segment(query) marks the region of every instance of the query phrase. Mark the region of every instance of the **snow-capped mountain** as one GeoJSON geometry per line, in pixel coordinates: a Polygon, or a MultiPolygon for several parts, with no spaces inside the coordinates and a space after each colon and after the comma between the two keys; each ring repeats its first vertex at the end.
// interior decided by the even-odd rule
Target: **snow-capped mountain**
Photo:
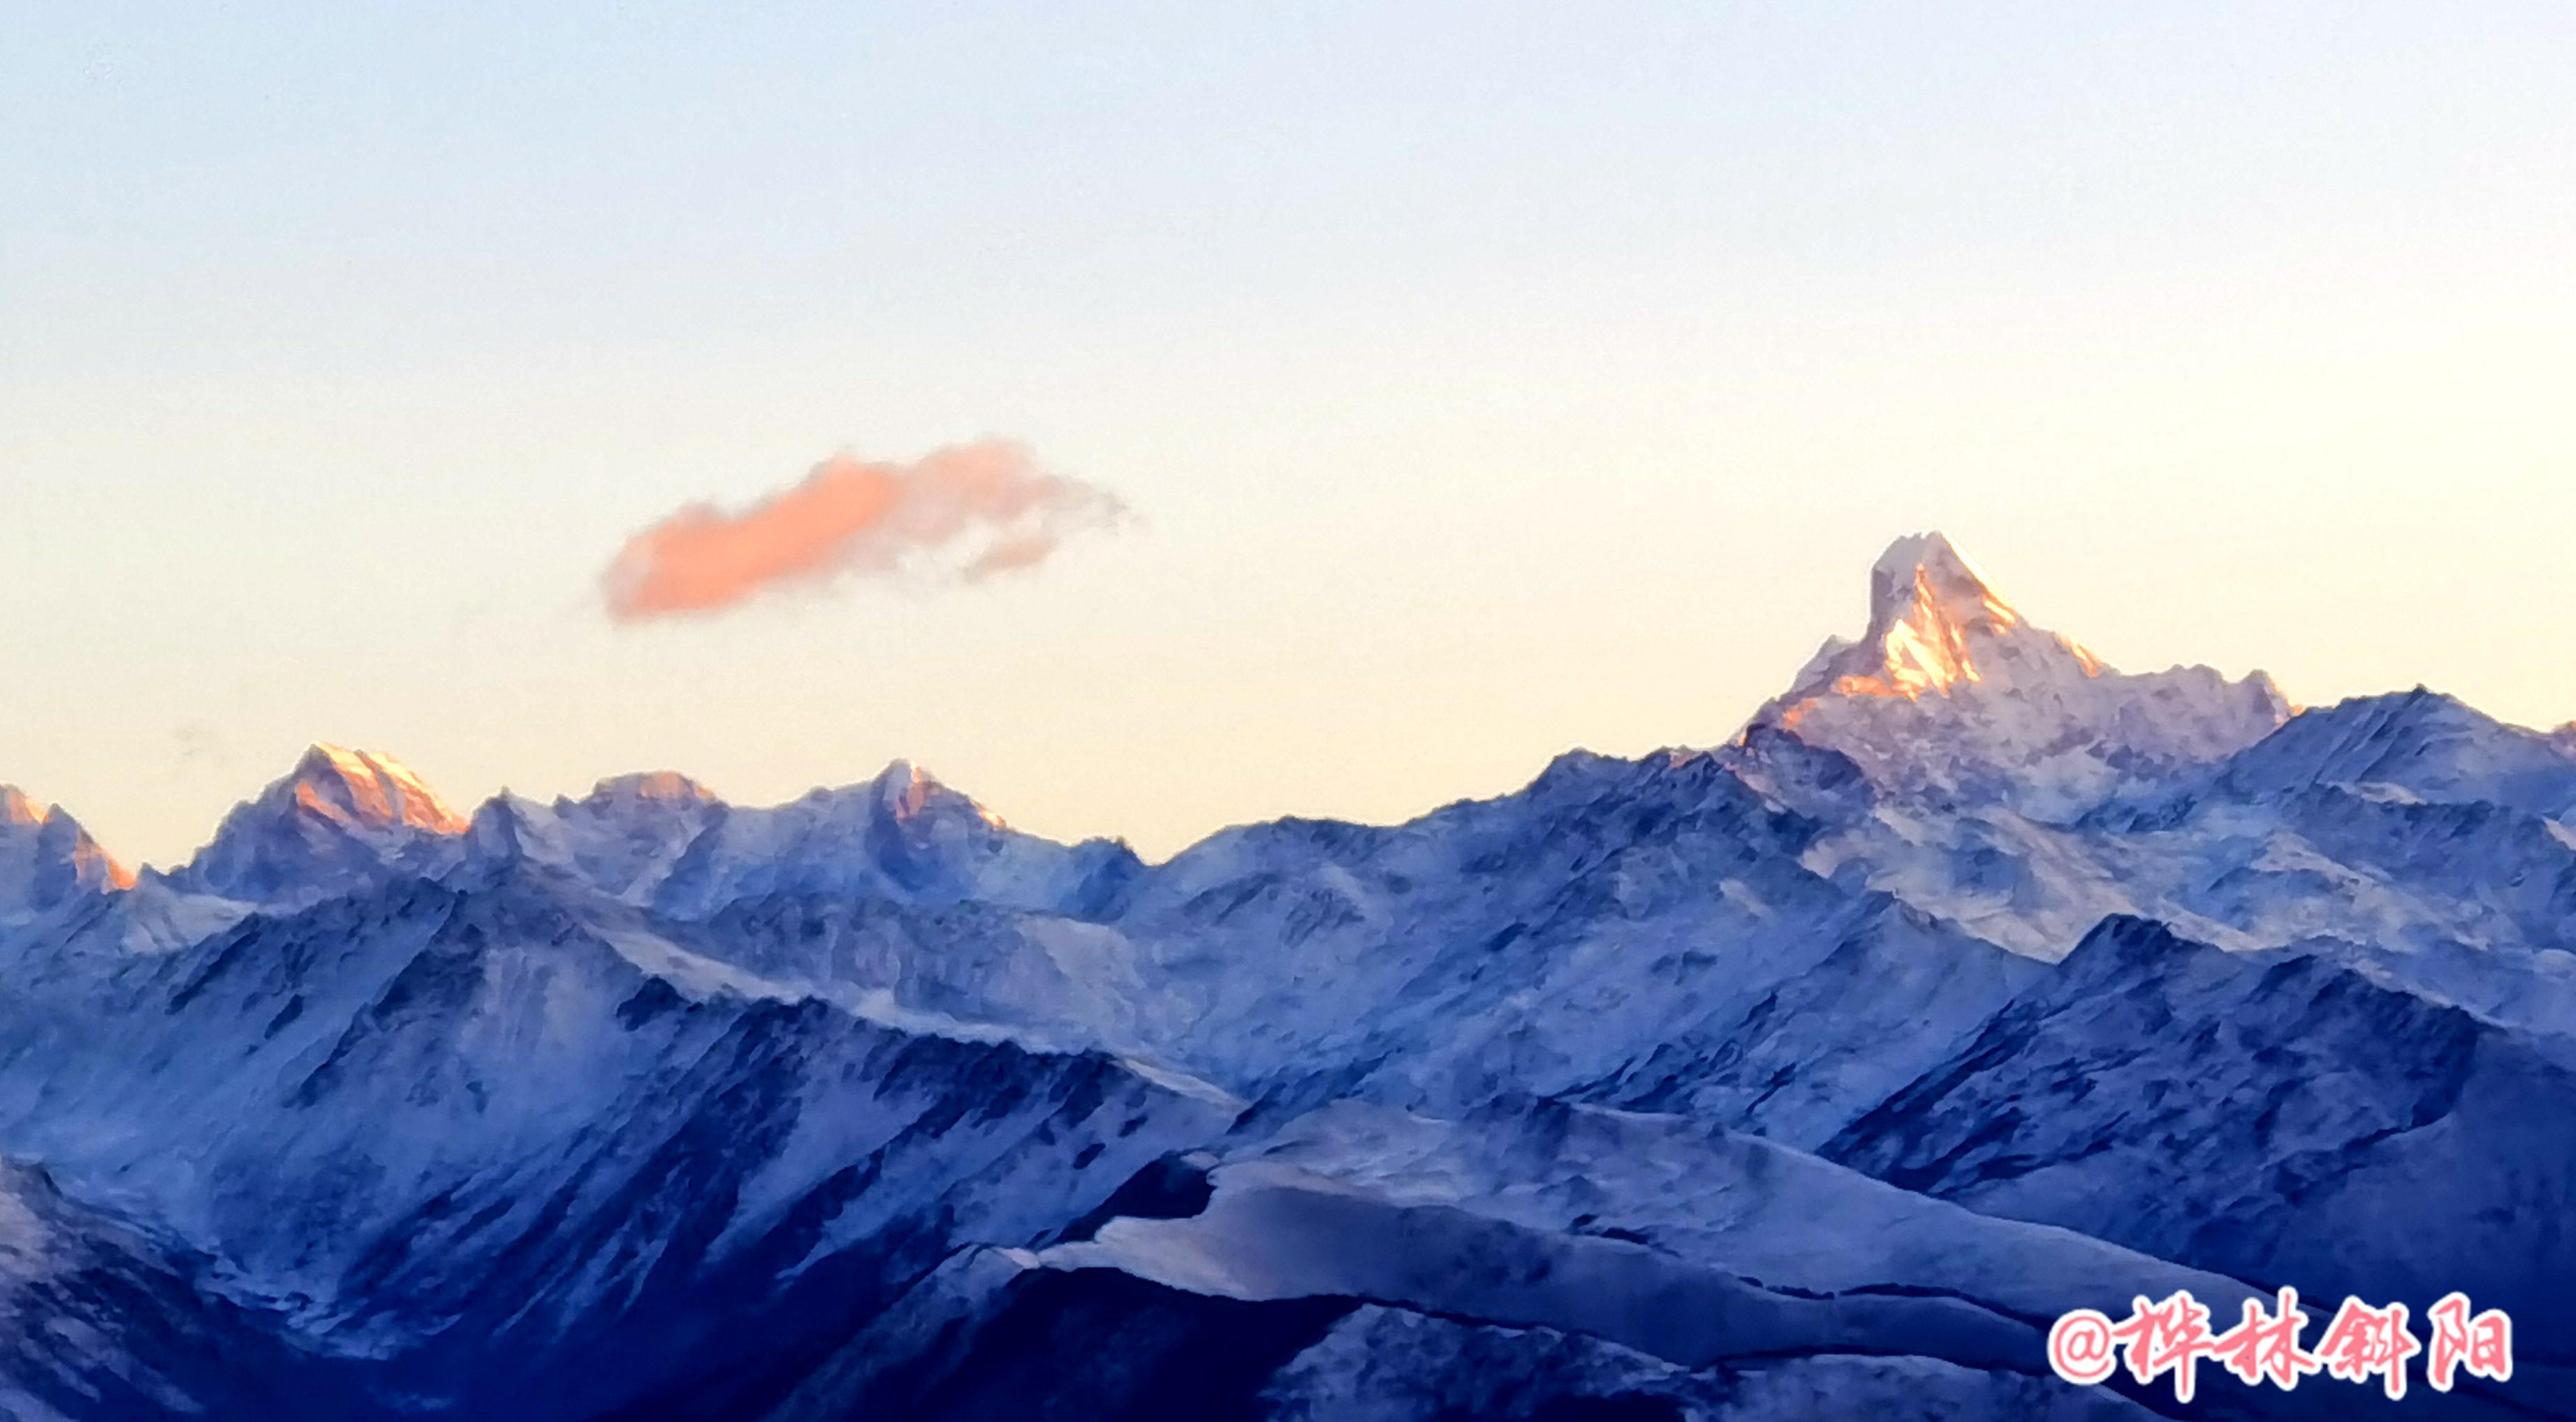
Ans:
{"type": "Polygon", "coordinates": [[[290,773],[226,816],[212,841],[172,878],[184,889],[255,903],[305,903],[364,884],[412,873],[435,872],[451,863],[466,823],[412,772],[392,758],[320,743],[309,749],[290,773]]]}
{"type": "Polygon", "coordinates": [[[111,857],[76,820],[58,806],[39,806],[13,785],[0,785],[0,925],[54,910],[79,897],[125,888],[133,883],[133,875],[111,857]]]}
{"type": "Polygon", "coordinates": [[[1630,760],[1570,752],[1520,790],[1385,827],[1296,819],[1231,828],[1158,865],[1115,845],[1032,837],[910,764],[774,807],[737,807],[673,773],[617,777],[576,800],[498,796],[463,816],[390,757],[318,746],[180,869],[131,881],[60,811],[0,810],[0,1415],[544,1419],[1145,1418],[2576,1417],[2576,1343],[2551,1320],[2576,1183],[2576,746],[2421,691],[2294,713],[2267,679],[2194,668],[2128,676],[2017,612],[1937,533],[1900,540],[1874,570],[1864,637],[1834,641],[1729,742],[1630,760]],[[2051,1376],[2040,1343],[2055,1314],[2188,1288],[2221,1315],[2280,1286],[2425,1307],[2452,1287],[2517,1314],[2516,1374],[2393,1403],[2331,1379],[2285,1394],[2210,1374],[2187,1409],[2164,1383],[2076,1389],[2051,1376]]]}
{"type": "Polygon", "coordinates": [[[2281,692],[2259,671],[2235,682],[2204,666],[2126,675],[2064,636],[2035,627],[2009,606],[1947,538],[1937,532],[1900,538],[1870,572],[1870,619],[1859,641],[1830,638],[1784,694],[1758,711],[1752,725],[1784,729],[1808,743],[1847,754],[1886,790],[1952,801],[1999,800],[2039,819],[2063,818],[2118,792],[2161,780],[2182,768],[2222,758],[2270,734],[2290,713],[2281,692]]]}

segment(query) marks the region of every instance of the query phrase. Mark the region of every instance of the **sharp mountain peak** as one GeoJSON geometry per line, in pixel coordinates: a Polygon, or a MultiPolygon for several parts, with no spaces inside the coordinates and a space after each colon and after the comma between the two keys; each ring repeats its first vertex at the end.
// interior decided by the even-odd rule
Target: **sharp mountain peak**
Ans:
{"type": "Polygon", "coordinates": [[[468,819],[448,806],[417,772],[390,756],[319,741],[308,748],[288,776],[271,786],[264,799],[291,804],[326,817],[372,827],[403,825],[440,834],[463,833],[468,819]]]}

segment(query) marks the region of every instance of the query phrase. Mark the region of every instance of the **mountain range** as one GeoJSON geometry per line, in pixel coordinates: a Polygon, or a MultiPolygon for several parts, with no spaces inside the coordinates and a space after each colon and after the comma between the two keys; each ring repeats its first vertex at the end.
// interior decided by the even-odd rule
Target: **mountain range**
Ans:
{"type": "Polygon", "coordinates": [[[202,1418],[775,1422],[908,1418],[1624,1419],[2576,1417],[2576,1337],[2554,1306],[2576,1275],[2576,731],[2530,732],[2423,689],[2301,710],[2263,675],[2123,671],[2022,617],[1944,537],[1901,538],[1873,568],[1862,635],[1834,639],[1726,741],[1632,760],[1569,752],[1520,790],[1387,827],[1293,818],[1227,829],[1157,864],[1114,842],[1033,837],[909,763],[775,807],[735,807],[679,774],[635,774],[550,803],[504,794],[462,813],[390,756],[317,745],[176,870],[128,873],[67,813],[0,790],[0,1418],[38,1422],[202,1418]],[[2405,1397],[2320,1376],[2287,1393],[2206,1370],[2194,1401],[2123,1375],[2084,1389],[2051,1374],[2043,1340],[2058,1314],[2189,1289],[2223,1321],[2280,1287],[2425,1310],[2453,1289],[2515,1316],[2515,1373],[2405,1397]]]}

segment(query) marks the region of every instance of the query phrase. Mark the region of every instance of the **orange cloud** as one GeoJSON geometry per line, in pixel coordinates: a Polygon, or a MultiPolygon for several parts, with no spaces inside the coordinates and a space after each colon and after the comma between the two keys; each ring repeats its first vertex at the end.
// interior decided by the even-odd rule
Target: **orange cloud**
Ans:
{"type": "Polygon", "coordinates": [[[839,577],[912,573],[970,581],[1036,567],[1072,533],[1113,524],[1125,516],[1124,504],[1104,490],[1039,468],[1024,448],[1004,441],[981,441],[939,450],[913,463],[865,462],[845,453],[816,466],[804,480],[735,513],[697,502],[632,535],[601,578],[608,610],[620,622],[725,609],[770,590],[816,589],[839,577]]]}

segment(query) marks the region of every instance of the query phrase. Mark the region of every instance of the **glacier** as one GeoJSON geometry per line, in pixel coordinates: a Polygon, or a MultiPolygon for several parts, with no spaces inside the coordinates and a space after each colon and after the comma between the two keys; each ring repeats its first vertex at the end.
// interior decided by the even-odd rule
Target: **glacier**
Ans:
{"type": "Polygon", "coordinates": [[[1569,751],[1517,791],[1381,826],[1296,818],[1229,828],[1157,864],[1108,839],[1067,845],[1026,833],[911,763],[777,806],[735,806],[678,773],[637,773],[549,803],[503,794],[461,811],[391,756],[321,744],[226,818],[188,864],[129,872],[63,810],[0,790],[0,1418],[652,1419],[1031,1418],[1523,1419],[2576,1417],[2576,1338],[2553,1311],[2576,1266],[2576,733],[2522,730],[2426,689],[2299,709],[2261,673],[2127,672],[2023,617],[1945,537],[1900,538],[1871,571],[1865,630],[1833,639],[1726,740],[1632,759],[1569,751]],[[2257,1390],[2207,1367],[2189,1405],[2165,1381],[2074,1387],[2050,1373],[2043,1340],[2057,1314],[2188,1289],[2222,1318],[2280,1288],[2425,1308],[2453,1288],[2516,1316],[2516,1372],[2404,1399],[2328,1378],[2257,1390]]]}

